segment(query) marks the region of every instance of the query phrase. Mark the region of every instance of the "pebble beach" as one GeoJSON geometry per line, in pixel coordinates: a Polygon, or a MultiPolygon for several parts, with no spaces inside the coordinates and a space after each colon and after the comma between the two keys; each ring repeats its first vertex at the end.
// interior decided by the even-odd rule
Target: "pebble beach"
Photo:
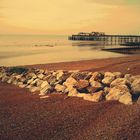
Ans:
{"type": "MultiPolygon", "coordinates": [[[[30,87],[26,88],[21,85],[21,81],[18,81],[18,84],[10,84],[14,81],[1,77],[1,83],[0,81],[1,91],[0,95],[1,99],[0,106],[2,107],[0,116],[2,121],[1,126],[2,130],[0,133],[1,139],[10,139],[11,136],[14,139],[25,139],[30,136],[30,139],[69,139],[110,139],[138,139],[140,132],[140,125],[137,120],[139,119],[139,90],[140,57],[136,55],[137,56],[122,57],[118,58],[82,61],[58,63],[38,65],[28,66],[23,67],[27,69],[32,70],[24,75],[31,75],[31,71],[33,74],[33,69],[41,72],[35,75],[41,80],[44,79],[42,74],[51,73],[51,76],[57,75],[55,86],[46,79],[47,83],[42,84],[42,88],[46,86],[45,90],[40,90],[30,87]],[[69,90],[63,90],[66,86],[69,90]],[[61,76],[63,81],[59,82],[61,76]],[[117,95],[112,91],[116,90],[117,95]],[[124,101],[122,95],[126,97],[124,101]],[[26,119],[31,117],[31,121],[26,119]]],[[[8,76],[12,78],[12,74],[21,80],[19,76],[22,74],[15,75],[10,72],[11,68],[6,68],[2,67],[3,71],[7,69],[8,76]]],[[[34,80],[28,83],[35,81],[36,77],[34,80]]]]}

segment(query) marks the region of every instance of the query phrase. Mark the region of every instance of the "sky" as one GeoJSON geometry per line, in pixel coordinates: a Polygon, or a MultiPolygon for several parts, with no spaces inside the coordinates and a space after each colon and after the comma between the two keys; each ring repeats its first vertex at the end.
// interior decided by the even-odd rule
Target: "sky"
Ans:
{"type": "Polygon", "coordinates": [[[109,34],[140,34],[140,0],[0,0],[0,34],[71,34],[79,32],[87,32],[98,31],[105,32],[109,34]]]}

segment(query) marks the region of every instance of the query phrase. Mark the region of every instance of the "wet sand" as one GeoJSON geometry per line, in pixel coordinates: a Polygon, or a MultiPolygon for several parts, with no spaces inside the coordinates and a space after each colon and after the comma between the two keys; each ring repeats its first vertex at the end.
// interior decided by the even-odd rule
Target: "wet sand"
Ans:
{"type": "MultiPolygon", "coordinates": [[[[110,102],[93,103],[77,98],[66,98],[66,95],[53,95],[48,99],[40,99],[38,95],[33,95],[25,89],[21,89],[15,86],[4,83],[0,83],[0,139],[3,140],[61,140],[121,140],[139,140],[140,134],[140,105],[136,104],[129,106],[124,105],[114,101],[110,102]]],[[[41,65],[27,66],[29,67],[46,68],[50,70],[59,69],[72,70],[79,69],[83,71],[87,70],[94,71],[120,71],[124,73],[140,74],[140,56],[132,56],[130,57],[116,58],[100,60],[94,60],[74,62],[69,62],[41,65]]]]}

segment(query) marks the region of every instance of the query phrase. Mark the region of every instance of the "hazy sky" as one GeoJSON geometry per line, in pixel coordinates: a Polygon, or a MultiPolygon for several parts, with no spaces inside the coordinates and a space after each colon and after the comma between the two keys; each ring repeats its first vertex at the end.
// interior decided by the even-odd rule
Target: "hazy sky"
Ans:
{"type": "Polygon", "coordinates": [[[94,31],[104,31],[108,33],[133,34],[140,34],[140,0],[0,0],[0,33],[3,34],[15,34],[13,33],[20,34],[68,34],[75,33],[81,31],[89,32],[94,31]]]}

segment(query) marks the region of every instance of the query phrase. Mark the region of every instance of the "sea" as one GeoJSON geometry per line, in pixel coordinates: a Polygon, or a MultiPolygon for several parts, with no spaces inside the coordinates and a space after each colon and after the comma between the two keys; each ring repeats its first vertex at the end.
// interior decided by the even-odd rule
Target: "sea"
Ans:
{"type": "Polygon", "coordinates": [[[99,44],[95,42],[91,41],[74,41],[68,40],[68,36],[66,35],[0,35],[0,66],[17,66],[28,65],[39,64],[56,63],[60,62],[77,61],[81,60],[100,59],[105,58],[122,57],[127,55],[128,54],[123,54],[112,52],[103,51],[100,49],[107,47],[109,47],[102,44],[99,44]]]}

